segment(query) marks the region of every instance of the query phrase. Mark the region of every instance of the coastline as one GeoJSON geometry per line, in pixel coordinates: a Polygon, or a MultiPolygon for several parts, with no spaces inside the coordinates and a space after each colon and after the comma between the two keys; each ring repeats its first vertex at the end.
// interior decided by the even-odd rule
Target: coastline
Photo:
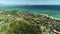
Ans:
{"type": "MultiPolygon", "coordinates": [[[[39,15],[44,15],[42,16],[50,17],[52,19],[60,20],[60,18],[55,18],[57,17],[50,16],[47,14],[36,13],[30,12],[26,10],[27,11],[23,10],[14,10],[16,11],[23,12],[27,12],[39,15]]],[[[0,10],[0,12],[3,11],[3,12],[6,11],[14,11],[12,10],[0,10]]]]}
{"type": "MultiPolygon", "coordinates": [[[[50,16],[48,14],[33,13],[33,14],[40,14],[40,15],[43,15],[47,17],[50,17],[52,19],[60,20],[60,18],[56,18],[56,17],[50,16]]],[[[31,12],[32,13],[32,12],[31,12]]]]}
{"type": "Polygon", "coordinates": [[[60,20],[60,18],[56,18],[52,16],[50,16],[46,14],[40,14],[48,17],[50,17],[52,19],[60,20]]]}

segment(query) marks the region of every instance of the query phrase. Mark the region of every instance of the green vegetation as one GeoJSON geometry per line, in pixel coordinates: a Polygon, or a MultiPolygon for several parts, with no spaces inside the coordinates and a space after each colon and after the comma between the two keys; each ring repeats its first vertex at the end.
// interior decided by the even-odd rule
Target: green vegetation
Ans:
{"type": "Polygon", "coordinates": [[[0,34],[52,34],[49,32],[49,28],[52,26],[53,29],[55,27],[51,25],[54,25],[56,23],[53,23],[54,21],[60,23],[60,21],[58,20],[52,19],[49,17],[42,15],[30,13],[29,12],[19,11],[14,10],[12,11],[0,11],[0,34]],[[43,27],[42,28],[42,26],[43,26],[43,27]]]}
{"type": "Polygon", "coordinates": [[[1,23],[3,24],[0,24],[0,34],[42,34],[42,31],[35,26],[34,24],[32,25],[33,24],[29,21],[24,19],[22,14],[22,16],[20,16],[17,14],[18,12],[14,10],[12,11],[7,11],[0,13],[0,20],[5,22],[1,23]],[[18,16],[17,17],[17,15],[18,15],[18,16]]]}

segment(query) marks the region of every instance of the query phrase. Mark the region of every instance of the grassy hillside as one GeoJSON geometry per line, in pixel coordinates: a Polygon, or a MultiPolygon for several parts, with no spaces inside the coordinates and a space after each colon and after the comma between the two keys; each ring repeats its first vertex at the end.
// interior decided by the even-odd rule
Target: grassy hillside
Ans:
{"type": "MultiPolygon", "coordinates": [[[[51,32],[49,32],[49,29],[51,29],[52,28],[53,29],[55,25],[57,23],[57,24],[60,23],[60,20],[52,19],[51,18],[43,15],[40,15],[40,14],[33,14],[34,13],[24,12],[24,11],[16,11],[16,10],[13,10],[13,11],[0,11],[0,34],[51,34],[51,32]],[[50,27],[52,27],[50,28],[50,27]],[[57,22],[58,22],[58,23],[57,22]],[[52,26],[53,25],[53,26],[52,26]]],[[[58,29],[57,27],[55,27],[56,28],[58,29]]],[[[56,25],[57,26],[57,25],[56,25]]]]}

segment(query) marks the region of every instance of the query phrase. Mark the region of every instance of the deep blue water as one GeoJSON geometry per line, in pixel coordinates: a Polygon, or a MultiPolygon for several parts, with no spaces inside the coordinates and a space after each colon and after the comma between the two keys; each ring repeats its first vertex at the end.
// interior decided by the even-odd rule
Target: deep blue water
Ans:
{"type": "Polygon", "coordinates": [[[35,13],[46,14],[50,16],[57,17],[55,18],[60,18],[60,5],[35,5],[25,6],[15,5],[17,6],[13,5],[14,6],[10,5],[12,6],[4,6],[0,7],[0,10],[26,10],[30,12],[35,13]]]}

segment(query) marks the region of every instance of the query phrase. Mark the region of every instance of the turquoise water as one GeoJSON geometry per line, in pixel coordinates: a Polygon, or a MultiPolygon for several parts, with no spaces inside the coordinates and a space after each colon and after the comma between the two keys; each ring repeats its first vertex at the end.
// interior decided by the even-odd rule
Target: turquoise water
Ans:
{"type": "Polygon", "coordinates": [[[8,6],[0,7],[0,10],[26,10],[33,13],[44,14],[48,14],[46,15],[52,16],[56,18],[60,19],[60,6],[49,6],[51,5],[47,6],[43,6],[37,5],[38,6],[33,5],[35,6],[8,6]]]}

